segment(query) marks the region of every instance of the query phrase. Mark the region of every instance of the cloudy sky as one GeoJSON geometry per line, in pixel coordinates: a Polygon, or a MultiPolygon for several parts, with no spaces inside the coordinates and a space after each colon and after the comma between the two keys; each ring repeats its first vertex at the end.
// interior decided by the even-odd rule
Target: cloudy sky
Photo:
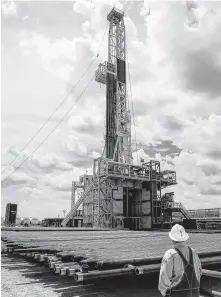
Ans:
{"type": "MultiPolygon", "coordinates": [[[[183,202],[187,208],[221,207],[221,8],[221,2],[175,2],[124,1],[115,4],[124,10],[127,41],[136,129],[137,147],[133,140],[134,162],[140,157],[161,160],[163,168],[176,168],[178,184],[167,191],[175,191],[176,201],[183,202]]],[[[93,1],[80,0],[75,2],[69,1],[42,1],[2,2],[2,171],[45,122],[76,83],[97,54],[107,25],[106,17],[112,6],[112,1],[93,1]]],[[[94,158],[101,153],[104,142],[105,87],[93,81],[60,126],[20,169],[8,178],[2,186],[2,215],[5,215],[5,206],[7,202],[19,203],[19,216],[34,216],[40,218],[61,215],[63,209],[70,210],[71,182],[91,168],[94,158]]],[[[107,33],[98,56],[73,92],[41,132],[17,159],[14,163],[3,172],[2,179],[11,173],[46,137],[76,100],[92,77],[99,63],[107,60],[107,33]]],[[[132,93],[128,92],[129,99],[132,93]]]]}

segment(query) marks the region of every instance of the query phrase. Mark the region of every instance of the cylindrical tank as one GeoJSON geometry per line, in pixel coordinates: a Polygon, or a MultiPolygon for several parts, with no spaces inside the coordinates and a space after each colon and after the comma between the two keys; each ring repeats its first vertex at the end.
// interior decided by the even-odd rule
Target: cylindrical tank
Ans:
{"type": "Polygon", "coordinates": [[[16,224],[15,222],[16,226],[20,226],[22,222],[22,218],[18,218],[20,217],[16,218],[16,224]]]}
{"type": "Polygon", "coordinates": [[[30,225],[30,219],[26,217],[27,218],[24,218],[22,222],[23,226],[28,225],[30,225]]]}
{"type": "Polygon", "coordinates": [[[39,220],[37,218],[33,218],[29,221],[31,221],[31,225],[38,225],[39,224],[39,220]]]}

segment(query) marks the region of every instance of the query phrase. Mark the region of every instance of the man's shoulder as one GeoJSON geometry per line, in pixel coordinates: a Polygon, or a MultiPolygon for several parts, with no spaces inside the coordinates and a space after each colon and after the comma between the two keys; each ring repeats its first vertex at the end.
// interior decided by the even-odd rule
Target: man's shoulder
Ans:
{"type": "Polygon", "coordinates": [[[196,250],[191,247],[192,254],[196,257],[199,258],[199,256],[197,252],[195,251],[196,250]]]}
{"type": "Polygon", "coordinates": [[[165,252],[163,259],[164,257],[164,260],[168,260],[172,258],[173,258],[174,255],[177,254],[176,250],[172,248],[168,250],[165,252]]]}

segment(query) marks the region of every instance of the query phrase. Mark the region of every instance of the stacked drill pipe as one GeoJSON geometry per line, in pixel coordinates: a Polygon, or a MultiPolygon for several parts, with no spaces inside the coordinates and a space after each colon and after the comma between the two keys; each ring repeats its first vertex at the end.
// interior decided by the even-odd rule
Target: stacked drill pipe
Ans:
{"type": "MultiPolygon", "coordinates": [[[[157,264],[161,262],[162,258],[161,256],[157,256],[157,257],[134,258],[128,258],[116,260],[107,260],[109,259],[104,260],[88,259],[80,261],[80,264],[83,268],[83,266],[87,266],[85,270],[92,270],[96,269],[97,270],[101,270],[116,269],[126,267],[124,266],[128,264],[135,265],[142,265],[157,264]]],[[[221,261],[221,251],[216,251],[212,252],[205,252],[199,253],[199,258],[203,258],[218,257],[215,259],[220,259],[221,261]]]]}
{"type": "MultiPolygon", "coordinates": [[[[161,265],[161,263],[159,263],[151,264],[152,259],[144,259],[144,262],[149,262],[147,265],[135,266],[129,264],[127,265],[126,266],[124,260],[122,264],[126,267],[122,268],[118,268],[106,270],[101,270],[86,272],[88,273],[82,272],[77,272],[74,276],[75,280],[78,281],[83,281],[96,279],[103,278],[107,278],[125,275],[130,275],[134,274],[138,276],[141,275],[148,274],[152,274],[159,273],[161,265]]],[[[202,267],[207,267],[210,265],[221,264],[221,259],[220,255],[215,257],[211,257],[201,258],[201,261],[202,267]]],[[[213,276],[220,277],[220,273],[215,271],[210,273],[209,272],[208,270],[203,270],[203,274],[213,276]]],[[[131,263],[135,263],[136,259],[133,260],[129,262],[131,263]]],[[[157,263],[157,258],[153,260],[157,263]]],[[[138,262],[141,263],[141,259],[139,259],[138,262]]]]}
{"type": "MultiPolygon", "coordinates": [[[[34,236],[30,233],[22,234],[25,232],[19,232],[19,234],[10,234],[10,239],[27,246],[31,244],[37,244],[39,247],[51,249],[55,248],[62,250],[79,250],[83,253],[87,254],[88,250],[93,250],[95,258],[99,256],[100,260],[107,258],[111,254],[113,259],[116,260],[124,258],[129,256],[130,258],[137,257],[142,258],[148,255],[148,257],[156,255],[156,249],[157,251],[157,256],[162,256],[166,248],[170,248],[170,241],[166,233],[162,234],[154,232],[147,234],[143,232],[134,233],[120,232],[106,232],[105,234],[97,233],[92,235],[88,231],[86,235],[79,231],[77,235],[73,235],[73,232],[68,233],[68,237],[64,236],[54,237],[54,233],[47,236],[43,234],[44,238],[38,238],[38,235],[34,236]],[[91,245],[87,245],[89,241],[91,245]],[[31,242],[29,241],[31,236],[31,242]]],[[[203,234],[194,234],[191,238],[191,246],[198,252],[209,251],[207,250],[215,251],[218,240],[221,241],[221,234],[214,235],[210,235],[205,239],[203,234]],[[205,243],[202,246],[201,242],[205,243]],[[218,235],[220,238],[220,239],[217,238],[218,235]]]]}
{"type": "MultiPolygon", "coordinates": [[[[141,232],[136,233],[108,232],[104,234],[97,233],[91,235],[89,231],[86,236],[79,233],[76,235],[54,237],[56,232],[53,233],[54,235],[44,233],[44,238],[37,234],[33,235],[29,232],[25,234],[18,232],[21,234],[11,234],[6,238],[4,235],[1,240],[8,245],[8,252],[13,255],[24,257],[28,260],[33,260],[48,267],[55,273],[61,275],[68,275],[79,281],[101,278],[106,278],[123,275],[138,275],[159,272],[161,259],[166,249],[171,248],[171,242],[166,234],[147,233],[141,232]]],[[[190,244],[199,254],[204,268],[211,264],[221,264],[221,251],[217,251],[217,242],[221,241],[221,237],[218,233],[216,236],[208,236],[207,238],[197,235],[191,236],[191,240],[190,244]],[[211,249],[208,253],[208,245],[211,249]]]]}

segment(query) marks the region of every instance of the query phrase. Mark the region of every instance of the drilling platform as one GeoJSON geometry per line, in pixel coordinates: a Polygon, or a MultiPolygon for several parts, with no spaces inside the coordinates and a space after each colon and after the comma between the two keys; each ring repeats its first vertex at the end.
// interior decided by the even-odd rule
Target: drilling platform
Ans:
{"type": "Polygon", "coordinates": [[[70,225],[70,222],[79,217],[79,207],[82,208],[81,214],[84,227],[116,228],[127,228],[135,230],[158,228],[162,228],[164,223],[171,219],[171,209],[173,202],[173,192],[160,195],[163,188],[176,184],[176,172],[170,170],[162,171],[160,162],[155,160],[151,160],[140,165],[134,165],[133,162],[131,144],[131,115],[128,106],[126,72],[126,44],[124,18],[124,13],[114,7],[107,16],[109,23],[108,46],[108,61],[98,65],[95,75],[95,81],[106,85],[106,127],[104,152],[102,156],[94,160],[93,171],[92,175],[87,174],[80,176],[79,181],[72,182],[72,194],[71,209],[62,222],[63,227],[70,225]],[[75,196],[78,188],[82,189],[82,193],[75,203],[75,196]]]}

